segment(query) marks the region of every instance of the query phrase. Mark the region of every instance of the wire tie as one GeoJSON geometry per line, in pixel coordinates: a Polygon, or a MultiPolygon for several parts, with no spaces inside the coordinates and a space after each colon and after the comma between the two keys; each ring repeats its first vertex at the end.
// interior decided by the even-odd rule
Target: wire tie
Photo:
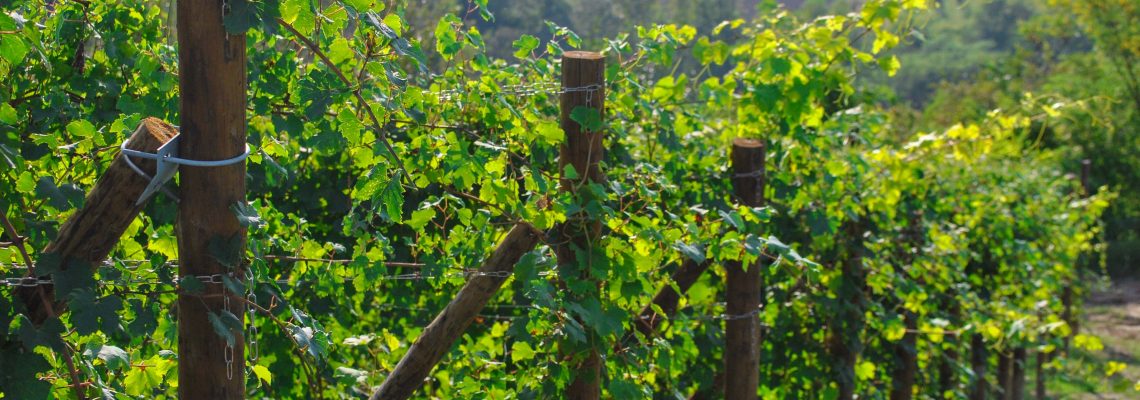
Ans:
{"type": "Polygon", "coordinates": [[[178,157],[178,145],[180,137],[180,133],[158,148],[155,154],[126,148],[129,139],[124,141],[120,147],[121,153],[130,156],[154,160],[157,162],[155,177],[150,177],[130,161],[130,157],[126,157],[128,165],[137,173],[151,181],[137,200],[136,205],[142,204],[172,178],[177,171],[179,165],[185,165],[195,167],[223,167],[239,163],[245,160],[251,151],[248,142],[242,154],[228,159],[220,160],[191,160],[178,157]]]}
{"type": "Polygon", "coordinates": [[[746,173],[738,173],[733,175],[734,178],[758,178],[764,176],[764,171],[761,169],[746,173]]]}

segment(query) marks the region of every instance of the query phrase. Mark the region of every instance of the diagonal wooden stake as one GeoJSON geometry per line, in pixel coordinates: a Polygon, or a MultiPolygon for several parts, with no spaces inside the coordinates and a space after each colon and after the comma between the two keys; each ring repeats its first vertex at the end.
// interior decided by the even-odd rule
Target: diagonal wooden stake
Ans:
{"type": "MultiPolygon", "coordinates": [[[[41,257],[41,262],[49,258],[59,263],[58,268],[64,270],[71,266],[82,265],[93,268],[105,260],[129,225],[137,216],[146,204],[135,204],[150,181],[129,167],[126,155],[118,155],[102,175],[85,199],[84,205],[61,226],[57,238],[48,245],[41,257]]],[[[52,315],[58,315],[65,310],[65,302],[57,302],[53,285],[43,285],[36,287],[18,287],[15,292],[25,305],[29,319],[38,327],[52,315]],[[46,304],[52,304],[55,310],[48,310],[46,304]]],[[[174,127],[156,118],[145,118],[127,141],[126,148],[146,152],[153,152],[178,134],[174,127]]],[[[155,174],[155,161],[146,159],[131,158],[134,164],[149,175],[155,174]]],[[[37,274],[30,268],[30,275],[37,274]]],[[[38,275],[46,275],[44,270],[38,275]]]]}
{"type": "Polygon", "coordinates": [[[399,400],[406,399],[422,386],[425,378],[472,322],[490,299],[494,296],[507,278],[500,273],[512,271],[515,264],[538,244],[542,234],[529,224],[522,223],[515,225],[474,276],[470,278],[457,295],[427,327],[379,388],[371,395],[371,400],[399,400]]]}

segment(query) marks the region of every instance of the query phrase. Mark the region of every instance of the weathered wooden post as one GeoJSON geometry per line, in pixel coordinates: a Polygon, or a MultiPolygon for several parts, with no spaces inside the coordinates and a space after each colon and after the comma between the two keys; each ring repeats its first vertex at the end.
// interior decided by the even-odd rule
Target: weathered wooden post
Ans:
{"type": "MultiPolygon", "coordinates": [[[[560,190],[573,193],[583,202],[595,200],[586,185],[605,182],[605,177],[599,165],[604,156],[604,129],[589,130],[570,117],[580,107],[591,110],[604,120],[604,89],[605,59],[600,53],[577,51],[563,53],[562,64],[562,92],[560,100],[561,126],[565,134],[565,141],[560,148],[559,172],[563,174],[560,180],[560,190]],[[567,167],[572,167],[577,176],[566,176],[567,167]]],[[[584,211],[567,217],[568,221],[559,227],[555,233],[559,238],[555,251],[560,272],[564,276],[572,276],[576,279],[590,280],[588,261],[579,259],[578,253],[589,255],[601,231],[600,222],[591,219],[584,211]]],[[[573,380],[567,389],[565,398],[577,400],[591,400],[600,398],[600,382],[602,362],[597,350],[602,345],[591,339],[585,354],[565,348],[561,349],[564,355],[575,360],[570,367],[573,372],[573,380]]],[[[590,321],[578,321],[588,327],[590,321]]]]}
{"type": "MultiPolygon", "coordinates": [[[[938,364],[938,381],[939,393],[944,393],[955,390],[959,385],[958,377],[955,371],[959,355],[958,350],[962,341],[962,335],[947,336],[944,340],[943,349],[944,353],[938,364]]],[[[960,326],[961,315],[960,306],[956,299],[952,295],[947,297],[946,301],[950,303],[947,307],[948,311],[948,318],[953,326],[960,326]]]]}
{"type": "MultiPolygon", "coordinates": [[[[894,400],[908,400],[912,399],[918,371],[917,336],[917,322],[918,316],[910,310],[904,310],[904,324],[906,331],[903,337],[893,348],[895,363],[892,373],[892,386],[889,399],[894,400]]],[[[923,236],[921,222],[921,211],[914,210],[908,213],[908,223],[902,235],[901,246],[899,257],[900,263],[899,268],[911,269],[918,250],[922,248],[923,236]]],[[[924,281],[918,280],[919,285],[924,285],[924,281]]]]}
{"type": "MultiPolygon", "coordinates": [[[[759,366],[761,337],[759,309],[762,293],[762,261],[758,260],[746,266],[738,261],[726,262],[726,313],[729,317],[725,322],[725,400],[756,399],[759,385],[759,366]]],[[[765,146],[760,140],[738,138],[733,141],[731,153],[734,195],[741,204],[752,207],[759,207],[764,205],[765,171],[765,146]]]]}
{"type": "MultiPolygon", "coordinates": [[[[1066,282],[1062,292],[1061,299],[1063,307],[1062,318],[1070,328],[1069,334],[1063,338],[1063,344],[1062,349],[1064,354],[1068,354],[1072,338],[1079,333],[1079,319],[1073,314],[1074,298],[1074,290],[1072,282],[1066,282]]],[[[1091,160],[1087,159],[1081,160],[1080,181],[1082,191],[1081,196],[1087,198],[1091,193],[1091,189],[1089,181],[1089,177],[1091,169],[1091,160]]],[[[1082,266],[1079,262],[1074,267],[1074,273],[1079,273],[1082,266]]],[[[1076,277],[1069,277],[1070,281],[1076,277]]]]}
{"type": "Polygon", "coordinates": [[[997,379],[1000,399],[1004,400],[1008,400],[1012,399],[1013,387],[1013,353],[1008,349],[1002,349],[998,355],[997,379]]]}
{"type": "Polygon", "coordinates": [[[862,348],[862,334],[865,324],[864,310],[866,306],[866,297],[865,288],[866,282],[863,261],[863,235],[864,229],[860,220],[850,220],[841,225],[841,230],[845,248],[845,257],[841,262],[841,282],[838,296],[841,308],[830,323],[829,346],[836,372],[839,400],[851,400],[855,398],[856,384],[855,367],[862,348]]]}
{"type": "Polygon", "coordinates": [[[981,333],[976,333],[972,335],[971,344],[971,366],[975,380],[972,385],[971,390],[968,396],[969,400],[985,400],[987,397],[987,389],[986,372],[988,364],[988,354],[983,337],[981,333]]]}
{"type": "MultiPolygon", "coordinates": [[[[93,269],[108,256],[124,232],[145,205],[138,200],[150,181],[131,168],[130,163],[152,177],[155,173],[155,162],[149,159],[132,157],[129,162],[126,155],[120,153],[101,176],[87,196],[83,206],[68,218],[59,231],[57,238],[48,245],[40,261],[39,275],[49,274],[51,269],[65,270],[73,265],[93,269]]],[[[26,306],[29,318],[36,325],[42,324],[48,317],[62,313],[65,306],[64,302],[57,303],[53,285],[42,285],[35,287],[18,287],[15,292],[26,306]],[[46,304],[52,304],[54,310],[47,310],[46,304]]],[[[156,118],[145,118],[126,142],[126,149],[152,153],[177,135],[175,128],[156,118]]]]}
{"type": "Polygon", "coordinates": [[[421,386],[433,367],[443,358],[505,281],[519,260],[536,246],[543,234],[529,224],[519,223],[512,229],[474,275],[467,282],[455,297],[425,329],[420,336],[381,385],[371,396],[371,400],[406,400],[421,386]]]}
{"type": "MultiPolygon", "coordinates": [[[[215,0],[177,0],[181,132],[179,157],[192,160],[227,160],[244,153],[246,144],[246,35],[227,33],[223,26],[223,2],[215,0]]],[[[242,280],[241,265],[224,265],[215,248],[226,248],[238,253],[244,248],[245,232],[230,207],[245,200],[245,163],[240,162],[232,165],[215,167],[180,166],[181,199],[176,229],[180,257],[179,270],[181,276],[227,275],[242,280]]],[[[244,336],[241,330],[231,332],[236,338],[231,347],[212,327],[209,316],[231,313],[241,321],[245,308],[240,295],[227,291],[221,284],[207,284],[199,294],[182,293],[178,297],[179,371],[179,397],[183,399],[243,399],[245,386],[244,336]]]]}
{"type": "Polygon", "coordinates": [[[1047,361],[1047,354],[1041,351],[1036,351],[1036,365],[1035,398],[1038,400],[1046,400],[1046,377],[1044,365],[1047,361]]]}
{"type": "Polygon", "coordinates": [[[1018,346],[1013,350],[1012,359],[1012,368],[1010,380],[1011,380],[1010,392],[1008,398],[1014,400],[1024,400],[1026,377],[1026,356],[1027,354],[1025,346],[1018,346]]]}

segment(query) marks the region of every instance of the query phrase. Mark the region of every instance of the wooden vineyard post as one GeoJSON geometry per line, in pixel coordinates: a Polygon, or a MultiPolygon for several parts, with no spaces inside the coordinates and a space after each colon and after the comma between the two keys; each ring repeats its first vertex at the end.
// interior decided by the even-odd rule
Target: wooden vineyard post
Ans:
{"type": "Polygon", "coordinates": [[[1008,398],[1014,400],[1020,400],[1024,399],[1026,376],[1026,347],[1020,346],[1013,349],[1012,360],[1012,364],[1010,393],[1008,398]]]}
{"type": "Polygon", "coordinates": [[[1009,400],[1012,392],[1012,372],[1013,354],[1006,349],[1002,349],[998,354],[997,379],[999,393],[999,398],[1003,400],[1009,400]]]}
{"type": "MultiPolygon", "coordinates": [[[[917,322],[918,316],[910,310],[903,310],[906,332],[901,340],[894,347],[895,366],[892,375],[892,386],[889,399],[894,400],[908,400],[912,399],[918,371],[917,334],[917,322]]],[[[902,251],[898,258],[902,261],[900,267],[911,270],[915,259],[915,252],[923,246],[921,219],[921,211],[913,211],[909,213],[908,223],[902,238],[902,251]]],[[[920,279],[918,283],[923,286],[924,281],[920,279]]]]}
{"type": "MultiPolygon", "coordinates": [[[[562,55],[562,92],[560,100],[560,124],[566,136],[559,157],[560,191],[573,193],[584,204],[596,200],[587,185],[604,183],[605,178],[599,165],[604,156],[604,130],[600,128],[600,122],[604,116],[604,89],[605,59],[599,52],[569,51],[562,55]],[[591,119],[595,116],[599,126],[592,130],[579,124],[575,119],[591,119]],[[566,171],[572,167],[574,174],[569,176],[566,171]]],[[[555,229],[559,244],[555,246],[558,267],[561,275],[591,282],[588,257],[594,252],[593,245],[602,231],[600,223],[591,219],[584,211],[567,216],[567,222],[555,229]],[[585,260],[579,259],[579,254],[587,256],[585,260]]],[[[598,350],[602,345],[591,338],[583,351],[572,350],[570,343],[564,342],[561,351],[564,356],[574,360],[570,365],[574,379],[567,389],[565,398],[575,400],[591,400],[600,398],[601,359],[598,350]]],[[[579,321],[588,333],[591,329],[589,321],[579,321]]],[[[596,289],[585,296],[598,296],[596,289]]],[[[572,297],[584,296],[567,291],[572,297]]],[[[592,338],[596,335],[586,334],[592,338]]]]}
{"type": "MultiPolygon", "coordinates": [[[[724,264],[727,272],[725,338],[724,358],[725,362],[725,400],[756,399],[759,385],[760,327],[759,309],[762,293],[761,261],[757,261],[746,266],[737,260],[724,264]]],[[[759,207],[764,205],[765,169],[765,145],[759,140],[738,138],[733,141],[731,153],[734,195],[741,204],[752,207],[759,207]]]]}
{"type": "Polygon", "coordinates": [[[987,351],[982,333],[976,333],[972,336],[971,343],[971,366],[974,376],[974,380],[968,398],[971,400],[985,400],[987,397],[987,391],[986,372],[988,364],[988,356],[987,351]]]}
{"type": "MultiPolygon", "coordinates": [[[[57,238],[48,245],[41,260],[40,267],[47,267],[50,262],[63,271],[75,265],[93,269],[108,256],[122,235],[144,206],[137,201],[150,181],[131,168],[125,155],[119,154],[101,176],[86,198],[83,207],[70,216],[60,229],[57,238]]],[[[64,310],[65,302],[56,303],[55,287],[51,285],[41,285],[36,287],[18,287],[15,292],[26,306],[29,319],[38,326],[51,316],[58,315],[64,310]],[[52,310],[47,309],[47,304],[52,304],[52,310]]],[[[175,136],[178,132],[172,126],[155,118],[145,118],[125,144],[128,149],[152,153],[175,136]]],[[[131,163],[152,177],[155,172],[155,162],[148,159],[132,157],[131,163]]],[[[46,275],[49,271],[41,269],[38,275],[46,275]]]]}
{"type": "MultiPolygon", "coordinates": [[[[1073,315],[1074,290],[1071,282],[1067,282],[1063,288],[1061,299],[1063,307],[1062,318],[1070,328],[1069,334],[1063,338],[1063,344],[1062,349],[1065,354],[1068,354],[1072,338],[1079,333],[1079,319],[1073,315]]],[[[1089,181],[1089,177],[1091,168],[1091,160],[1087,159],[1082,159],[1081,164],[1080,176],[1081,196],[1087,198],[1091,193],[1091,189],[1089,181]]],[[[1078,274],[1081,266],[1079,263],[1074,268],[1078,274]]]]}
{"type": "Polygon", "coordinates": [[[1036,351],[1036,369],[1035,392],[1035,398],[1039,400],[1046,400],[1046,378],[1044,365],[1047,361],[1047,354],[1041,351],[1036,351]]]}
{"type": "Polygon", "coordinates": [[[394,369],[370,398],[374,400],[406,400],[422,385],[432,369],[451,348],[505,281],[519,260],[536,246],[542,234],[529,224],[519,223],[511,230],[482,266],[467,282],[455,297],[427,327],[394,369]]]}
{"type": "MultiPolygon", "coordinates": [[[[191,160],[227,160],[244,153],[246,144],[246,43],[244,34],[228,34],[223,27],[223,4],[216,0],[178,0],[177,13],[181,131],[178,156],[191,160]]],[[[180,276],[204,276],[227,275],[240,282],[243,276],[239,262],[245,242],[245,231],[230,208],[245,199],[245,163],[239,162],[228,166],[212,167],[180,166],[181,199],[176,228],[178,243],[180,276]]],[[[244,399],[245,379],[244,336],[241,329],[230,329],[234,339],[232,346],[212,328],[210,317],[242,319],[245,308],[240,295],[226,290],[222,284],[207,283],[199,293],[180,293],[178,299],[178,344],[179,399],[244,399]]]]}
{"type": "Polygon", "coordinates": [[[838,400],[851,400],[855,398],[856,383],[855,366],[862,348],[862,333],[865,324],[864,313],[866,298],[865,287],[866,283],[863,262],[863,228],[860,221],[849,220],[842,225],[841,230],[844,237],[846,252],[845,258],[842,262],[842,280],[839,291],[840,310],[830,323],[829,345],[836,371],[836,380],[838,384],[838,400]]]}
{"type": "MultiPolygon", "coordinates": [[[[955,390],[959,384],[958,377],[955,371],[958,360],[959,354],[958,350],[962,341],[961,335],[948,335],[944,339],[944,353],[938,364],[938,381],[939,393],[944,393],[955,390]]],[[[960,322],[961,318],[960,306],[956,299],[949,295],[946,302],[951,303],[948,307],[948,316],[951,323],[956,324],[960,322]]]]}

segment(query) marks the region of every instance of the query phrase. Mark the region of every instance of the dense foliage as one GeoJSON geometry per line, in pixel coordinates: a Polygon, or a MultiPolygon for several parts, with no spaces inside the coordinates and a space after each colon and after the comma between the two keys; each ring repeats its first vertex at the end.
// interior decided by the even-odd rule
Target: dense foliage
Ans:
{"type": "MultiPolygon", "coordinates": [[[[723,355],[723,261],[761,262],[765,285],[761,393],[766,398],[833,398],[845,383],[867,398],[884,398],[893,384],[896,348],[910,342],[922,371],[949,369],[952,375],[921,374],[916,389],[922,396],[961,398],[978,378],[967,372],[968,337],[980,337],[995,354],[1026,347],[1052,353],[1071,332],[1058,296],[1088,286],[1100,263],[1078,261],[1093,248],[1111,192],[1085,193],[1062,162],[1069,154],[1034,144],[1042,123],[1061,120],[1059,106],[1031,97],[970,122],[901,135],[894,116],[880,109],[881,98],[855,78],[874,70],[892,77],[904,65],[890,53],[930,4],[921,0],[869,0],[857,12],[805,19],[776,6],[762,6],[754,19],[729,20],[710,27],[668,24],[634,27],[599,44],[607,58],[605,115],[575,109],[574,121],[606,132],[605,184],[590,184],[584,197],[560,192],[558,161],[562,132],[557,101],[560,54],[583,42],[572,30],[549,22],[547,41],[528,34],[515,38],[509,58],[490,56],[479,27],[492,22],[496,9],[484,0],[467,3],[466,14],[439,17],[427,44],[410,34],[409,9],[399,2],[282,0],[261,2],[232,0],[226,28],[249,37],[249,205],[232,207],[249,228],[250,287],[263,311],[247,317],[261,354],[245,362],[250,398],[352,398],[367,394],[389,373],[418,334],[516,221],[549,230],[581,211],[604,223],[597,251],[579,259],[583,276],[557,268],[550,242],[527,254],[492,304],[434,372],[420,395],[441,398],[555,398],[573,378],[565,349],[604,354],[603,395],[614,398],[677,397],[713,391],[723,355]],[[656,335],[613,346],[685,258],[715,265],[684,297],[681,312],[656,335]],[[727,165],[729,143],[736,137],[760,138],[767,146],[768,207],[736,206],[727,165]],[[843,362],[836,347],[856,353],[855,363],[843,362]]],[[[0,210],[29,245],[6,233],[0,237],[0,274],[22,276],[25,248],[34,260],[113,157],[121,140],[147,115],[177,122],[177,63],[168,1],[70,2],[24,0],[0,6],[0,184],[0,210]]],[[[29,323],[7,286],[0,289],[0,394],[18,399],[68,396],[74,378],[60,354],[70,354],[87,395],[109,398],[170,398],[177,384],[175,288],[174,202],[157,196],[122,238],[110,264],[97,269],[94,285],[62,293],[72,311],[38,329],[29,323]]]]}

